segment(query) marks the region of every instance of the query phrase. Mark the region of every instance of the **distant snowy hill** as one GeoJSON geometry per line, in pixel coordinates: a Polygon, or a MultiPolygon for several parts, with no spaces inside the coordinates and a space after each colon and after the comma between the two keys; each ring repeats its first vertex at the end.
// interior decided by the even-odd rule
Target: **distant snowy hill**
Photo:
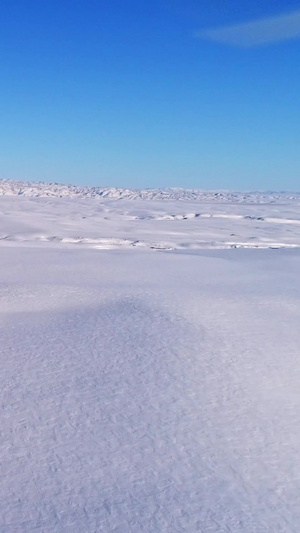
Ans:
{"type": "Polygon", "coordinates": [[[20,195],[28,197],[50,197],[91,198],[130,199],[159,200],[163,199],[170,200],[216,201],[242,203],[278,203],[295,201],[300,203],[300,193],[274,192],[243,192],[215,191],[205,191],[197,189],[182,189],[178,188],[158,189],[131,189],[99,187],[90,187],[52,183],[34,182],[26,182],[10,180],[0,180],[0,195],[20,195]]]}

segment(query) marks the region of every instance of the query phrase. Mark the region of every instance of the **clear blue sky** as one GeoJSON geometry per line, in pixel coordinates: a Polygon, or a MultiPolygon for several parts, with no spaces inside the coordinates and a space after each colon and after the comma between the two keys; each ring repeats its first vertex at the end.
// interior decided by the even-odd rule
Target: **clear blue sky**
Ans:
{"type": "Polygon", "coordinates": [[[276,27],[294,24],[290,19],[277,19],[268,43],[261,43],[257,31],[267,36],[273,19],[291,13],[296,26],[300,10],[300,0],[153,0],[149,2],[137,0],[2,0],[0,6],[0,177],[106,186],[143,187],[176,186],[212,189],[269,190],[300,190],[300,27],[284,29],[276,27]],[[247,32],[257,41],[244,46],[247,32]],[[247,29],[247,22],[263,20],[256,26],[247,29]]]}

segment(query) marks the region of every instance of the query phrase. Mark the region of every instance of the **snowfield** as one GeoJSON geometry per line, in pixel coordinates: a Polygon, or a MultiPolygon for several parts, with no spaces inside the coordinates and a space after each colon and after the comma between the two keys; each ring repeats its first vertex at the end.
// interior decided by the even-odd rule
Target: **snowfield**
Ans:
{"type": "Polygon", "coordinates": [[[0,339],[1,345],[0,532],[145,533],[199,532],[298,533],[300,529],[300,274],[300,195],[283,193],[206,193],[199,191],[128,191],[106,188],[107,194],[96,194],[101,189],[1,181],[0,186],[0,339]]]}

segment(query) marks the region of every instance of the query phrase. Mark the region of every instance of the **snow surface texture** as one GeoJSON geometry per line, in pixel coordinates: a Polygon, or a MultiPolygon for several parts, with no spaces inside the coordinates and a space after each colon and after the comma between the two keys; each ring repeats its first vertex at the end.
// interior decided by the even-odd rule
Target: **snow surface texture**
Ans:
{"type": "Polygon", "coordinates": [[[300,356],[300,231],[299,198],[272,194],[262,202],[183,198],[179,200],[122,200],[91,198],[51,198],[11,196],[0,197],[0,317],[1,354],[0,513],[0,532],[87,532],[150,533],[197,532],[298,533],[300,528],[300,356]]]}

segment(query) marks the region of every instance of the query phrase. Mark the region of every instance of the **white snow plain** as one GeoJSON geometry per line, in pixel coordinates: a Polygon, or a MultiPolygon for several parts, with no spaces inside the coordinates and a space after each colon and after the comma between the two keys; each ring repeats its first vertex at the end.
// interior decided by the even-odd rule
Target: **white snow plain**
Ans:
{"type": "Polygon", "coordinates": [[[23,185],[22,193],[15,183],[0,182],[0,247],[1,422],[0,435],[0,532],[70,532],[158,533],[195,532],[298,533],[300,529],[300,196],[284,194],[193,193],[186,191],[113,192],[115,197],[84,193],[62,194],[58,185],[55,194],[47,195],[48,185],[23,185]]]}

